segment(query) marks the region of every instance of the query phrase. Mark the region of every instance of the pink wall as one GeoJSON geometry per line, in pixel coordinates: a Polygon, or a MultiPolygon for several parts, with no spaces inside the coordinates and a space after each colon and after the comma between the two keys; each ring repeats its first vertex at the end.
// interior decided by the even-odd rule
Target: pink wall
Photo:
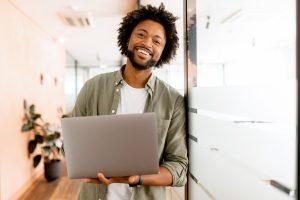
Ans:
{"type": "Polygon", "coordinates": [[[0,200],[13,199],[19,194],[33,181],[35,176],[41,174],[43,169],[41,164],[37,169],[33,169],[32,164],[32,160],[27,157],[27,141],[30,139],[28,134],[19,132],[22,124],[21,120],[23,115],[22,106],[23,99],[27,99],[31,103],[35,103],[39,112],[43,115],[45,120],[54,123],[59,123],[57,108],[60,106],[64,108],[65,104],[63,85],[63,81],[65,69],[65,52],[64,48],[23,15],[7,0],[0,0],[0,123],[0,131],[1,169],[0,200]],[[39,80],[40,73],[44,74],[46,79],[44,85],[40,85],[39,80]],[[58,85],[54,86],[54,77],[58,78],[58,85]]]}

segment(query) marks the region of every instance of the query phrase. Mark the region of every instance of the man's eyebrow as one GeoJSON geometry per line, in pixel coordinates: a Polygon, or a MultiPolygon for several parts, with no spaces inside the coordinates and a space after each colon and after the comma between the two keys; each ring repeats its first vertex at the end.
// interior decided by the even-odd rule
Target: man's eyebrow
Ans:
{"type": "Polygon", "coordinates": [[[149,33],[144,29],[140,28],[136,30],[139,31],[143,31],[147,33],[149,33]]]}
{"type": "MultiPolygon", "coordinates": [[[[142,31],[148,33],[147,30],[140,28],[136,30],[138,31],[142,31]]],[[[159,37],[158,38],[162,39],[162,37],[158,35],[153,36],[155,37],[159,37]]]]}

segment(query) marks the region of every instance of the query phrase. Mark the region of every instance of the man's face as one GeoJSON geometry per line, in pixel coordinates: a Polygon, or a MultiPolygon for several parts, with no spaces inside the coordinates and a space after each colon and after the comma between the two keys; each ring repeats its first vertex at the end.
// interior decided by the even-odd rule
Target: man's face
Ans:
{"type": "Polygon", "coordinates": [[[129,40],[128,47],[128,57],[132,64],[136,69],[143,70],[153,67],[159,60],[164,48],[166,41],[165,31],[163,26],[155,21],[149,20],[144,20],[137,25],[134,29],[129,40]]]}

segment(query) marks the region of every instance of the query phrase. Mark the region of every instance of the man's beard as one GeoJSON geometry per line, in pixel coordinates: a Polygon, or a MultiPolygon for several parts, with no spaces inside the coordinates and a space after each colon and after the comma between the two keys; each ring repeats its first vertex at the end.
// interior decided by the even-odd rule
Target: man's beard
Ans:
{"type": "Polygon", "coordinates": [[[158,61],[153,60],[152,58],[144,64],[142,65],[137,63],[134,58],[134,54],[133,51],[128,50],[127,55],[128,58],[135,69],[140,70],[145,70],[155,66],[157,62],[158,61]]]}

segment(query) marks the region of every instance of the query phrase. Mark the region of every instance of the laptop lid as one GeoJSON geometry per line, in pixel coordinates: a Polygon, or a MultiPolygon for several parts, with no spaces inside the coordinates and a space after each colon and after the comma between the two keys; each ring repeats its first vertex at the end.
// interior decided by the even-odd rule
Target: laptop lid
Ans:
{"type": "Polygon", "coordinates": [[[157,127],[156,113],[144,113],[141,114],[107,115],[99,116],[95,116],[68,118],[62,118],[62,132],[64,140],[64,148],[68,174],[69,178],[96,178],[99,171],[103,171],[106,177],[116,177],[149,174],[154,174],[159,172],[157,127]]]}

